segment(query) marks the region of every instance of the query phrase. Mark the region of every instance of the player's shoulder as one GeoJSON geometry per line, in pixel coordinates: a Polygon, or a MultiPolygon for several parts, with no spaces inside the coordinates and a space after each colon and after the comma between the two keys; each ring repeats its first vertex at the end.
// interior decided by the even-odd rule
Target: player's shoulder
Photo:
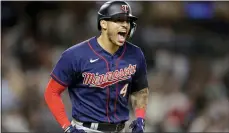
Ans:
{"type": "Polygon", "coordinates": [[[89,44],[87,44],[89,39],[88,39],[86,40],[85,40],[81,42],[77,43],[72,46],[68,48],[64,51],[63,52],[64,55],[70,56],[74,56],[83,55],[84,53],[88,53],[86,51],[88,47],[87,45],[89,44]]]}
{"type": "Polygon", "coordinates": [[[138,52],[142,52],[141,48],[138,46],[128,41],[126,41],[126,44],[128,51],[140,53],[138,52]]]}

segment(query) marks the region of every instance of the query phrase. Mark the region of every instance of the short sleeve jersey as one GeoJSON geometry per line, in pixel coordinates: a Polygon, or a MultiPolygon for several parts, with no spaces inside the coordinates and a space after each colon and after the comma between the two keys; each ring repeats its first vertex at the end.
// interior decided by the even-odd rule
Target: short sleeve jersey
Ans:
{"type": "Polygon", "coordinates": [[[112,55],[106,51],[99,45],[97,41],[97,37],[92,37],[90,39],[75,45],[69,48],[63,52],[60,58],[51,73],[51,77],[55,80],[60,84],[68,88],[70,98],[72,105],[72,117],[77,120],[84,122],[104,122],[117,123],[129,120],[129,108],[128,104],[129,96],[132,93],[148,87],[147,76],[147,71],[145,58],[140,48],[128,42],[125,42],[124,45],[119,48],[116,53],[112,55]]]}

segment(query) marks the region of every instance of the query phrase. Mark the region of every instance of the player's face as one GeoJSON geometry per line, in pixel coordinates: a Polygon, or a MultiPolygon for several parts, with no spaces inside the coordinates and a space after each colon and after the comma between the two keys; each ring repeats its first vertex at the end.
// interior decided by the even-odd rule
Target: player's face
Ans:
{"type": "Polygon", "coordinates": [[[107,28],[107,34],[110,41],[114,44],[119,45],[117,46],[122,46],[126,40],[130,29],[130,24],[128,20],[116,20],[114,21],[108,21],[107,28]]]}

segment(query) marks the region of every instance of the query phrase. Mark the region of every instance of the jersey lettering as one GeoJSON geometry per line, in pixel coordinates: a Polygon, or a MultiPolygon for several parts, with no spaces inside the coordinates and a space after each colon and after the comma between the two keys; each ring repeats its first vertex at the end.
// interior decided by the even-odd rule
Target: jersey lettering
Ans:
{"type": "Polygon", "coordinates": [[[125,97],[127,92],[128,84],[125,84],[127,85],[123,85],[125,86],[121,89],[120,94],[121,95],[124,97],[125,97]]]}
{"type": "Polygon", "coordinates": [[[130,78],[131,76],[131,75],[135,74],[136,70],[136,65],[129,64],[129,66],[124,68],[124,71],[123,69],[107,72],[106,74],[102,74],[100,75],[97,73],[91,73],[85,72],[81,75],[84,77],[83,84],[88,85],[92,86],[90,87],[95,87],[104,88],[110,85],[117,83],[117,82],[125,80],[130,78]]]}

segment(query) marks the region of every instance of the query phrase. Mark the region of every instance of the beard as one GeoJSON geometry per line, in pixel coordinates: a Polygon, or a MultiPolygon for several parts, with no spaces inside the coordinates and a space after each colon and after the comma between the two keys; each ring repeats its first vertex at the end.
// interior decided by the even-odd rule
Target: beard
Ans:
{"type": "Polygon", "coordinates": [[[108,29],[107,36],[109,41],[114,44],[117,45],[115,40],[115,36],[114,32],[112,32],[109,30],[108,29]]]}

